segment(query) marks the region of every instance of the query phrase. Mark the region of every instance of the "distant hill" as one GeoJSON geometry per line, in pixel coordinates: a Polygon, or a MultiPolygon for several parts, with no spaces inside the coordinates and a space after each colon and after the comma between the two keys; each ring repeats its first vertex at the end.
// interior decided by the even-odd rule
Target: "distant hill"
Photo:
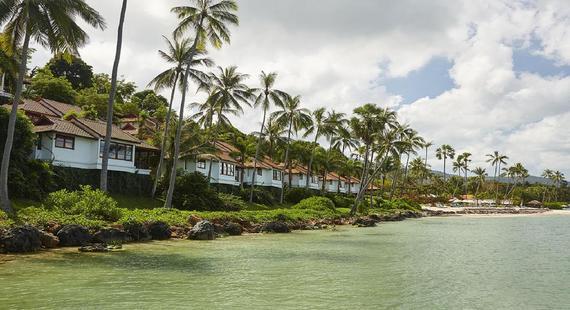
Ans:
{"type": "MultiPolygon", "coordinates": [[[[535,176],[529,176],[525,181],[531,184],[553,185],[553,182],[549,179],[541,177],[535,176]]],[[[498,181],[502,183],[506,183],[510,184],[514,183],[514,180],[509,178],[503,177],[497,177],[498,181]]],[[[443,172],[439,171],[436,171],[432,170],[431,172],[436,175],[443,176],[443,172]]],[[[488,179],[486,180],[494,180],[494,176],[490,176],[486,178],[488,179]]],[[[448,176],[453,175],[457,175],[455,174],[451,174],[447,173],[448,176]]]]}

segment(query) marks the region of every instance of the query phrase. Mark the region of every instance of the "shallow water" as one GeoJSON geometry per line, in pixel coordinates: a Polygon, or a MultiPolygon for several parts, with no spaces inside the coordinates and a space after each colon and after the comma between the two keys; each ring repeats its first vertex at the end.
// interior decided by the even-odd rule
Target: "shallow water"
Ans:
{"type": "Polygon", "coordinates": [[[570,282],[570,217],[560,216],[506,218],[430,218],[383,224],[375,228],[357,228],[342,227],[337,231],[296,232],[284,235],[253,235],[220,239],[210,242],[184,241],[155,242],[146,244],[128,245],[124,251],[110,254],[80,254],[68,249],[0,261],[0,309],[24,308],[171,309],[175,308],[208,309],[377,309],[391,308],[418,309],[570,309],[570,295],[567,287],[570,282]]]}

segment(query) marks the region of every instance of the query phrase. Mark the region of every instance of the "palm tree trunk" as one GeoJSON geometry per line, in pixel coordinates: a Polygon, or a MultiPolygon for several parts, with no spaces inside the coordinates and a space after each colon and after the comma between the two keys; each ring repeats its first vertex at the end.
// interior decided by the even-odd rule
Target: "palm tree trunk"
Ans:
{"type": "MultiPolygon", "coordinates": [[[[167,193],[165,204],[165,208],[171,208],[174,190],[176,179],[176,170],[177,162],[180,150],[180,141],[182,128],[182,124],[184,119],[184,109],[186,97],[188,86],[188,78],[190,70],[190,65],[196,53],[196,49],[198,42],[200,36],[196,35],[194,42],[189,55],[186,69],[185,73],[183,77],[183,90],[180,109],[179,118],[176,131],[174,151],[172,155],[172,160],[173,160],[169,183],[169,187],[167,193]]],[[[198,29],[202,28],[203,18],[199,21],[198,29]]]]}
{"type": "Polygon", "coordinates": [[[103,192],[107,192],[107,180],[108,172],[109,152],[112,134],[113,116],[114,103],[117,87],[117,83],[118,67],[120,59],[122,46],[123,27],[127,5],[127,0],[123,0],[119,23],[115,58],[112,71],[111,84],[111,88],[108,100],[106,132],[104,141],[101,173],[100,188],[103,192]]]}
{"type": "Polygon", "coordinates": [[[7,135],[4,147],[0,172],[0,203],[2,208],[6,213],[11,214],[13,213],[8,193],[8,176],[11,152],[13,147],[15,128],[17,116],[18,105],[21,97],[23,85],[23,81],[27,65],[29,44],[31,35],[30,32],[26,24],[26,30],[22,50],[22,54],[19,66],[19,71],[14,100],[12,104],[12,109],[10,113],[7,131],[7,135]]]}
{"type": "MultiPolygon", "coordinates": [[[[312,173],[312,165],[314,157],[314,154],[316,147],[313,147],[312,151],[311,152],[310,160],[308,165],[307,176],[305,187],[308,189],[309,187],[309,178],[311,177],[312,173]]],[[[314,144],[315,145],[316,145],[319,134],[319,130],[317,128],[317,131],[315,135],[314,144]]]]}
{"type": "MultiPolygon", "coordinates": [[[[218,115],[218,119],[216,127],[214,134],[214,138],[213,145],[214,152],[216,152],[216,147],[218,136],[218,132],[220,124],[220,118],[218,115]]],[[[213,158],[211,158],[210,161],[207,178],[208,180],[208,187],[210,186],[211,182],[211,174],[212,170],[213,158]]],[[[220,164],[221,166],[221,161],[220,164]]]]}
{"type": "MultiPolygon", "coordinates": [[[[288,162],[289,160],[289,151],[291,135],[292,125],[292,117],[290,117],[289,122],[288,136],[284,163],[285,163],[284,169],[286,169],[288,165],[289,167],[289,171],[288,178],[291,180],[291,166],[288,162]]],[[[280,203],[283,203],[284,197],[285,178],[283,176],[282,178],[282,184],[280,198],[280,203]]],[[[289,180],[289,188],[291,185],[291,181],[290,182],[289,180]]]]}
{"type": "Polygon", "coordinates": [[[157,169],[152,191],[152,198],[155,197],[158,184],[159,180],[162,175],[162,168],[163,166],[165,153],[167,136],[169,132],[169,128],[172,110],[172,106],[176,89],[176,85],[179,77],[179,73],[177,70],[175,77],[173,87],[171,93],[168,111],[167,111],[165,127],[164,132],[161,143],[160,156],[159,163],[157,169]]]}
{"type": "Polygon", "coordinates": [[[263,135],[264,125],[265,122],[267,109],[264,109],[263,117],[260,131],[256,147],[256,151],[254,160],[254,164],[251,182],[250,196],[249,201],[250,203],[253,202],[253,196],[255,185],[256,171],[258,158],[259,156],[261,140],[263,135]]]}
{"type": "Polygon", "coordinates": [[[444,178],[444,183],[446,180],[446,157],[444,154],[443,160],[444,164],[443,168],[444,178]]]}
{"type": "Polygon", "coordinates": [[[355,213],[356,215],[357,207],[359,202],[362,198],[365,192],[364,186],[365,186],[366,177],[368,165],[368,159],[370,146],[366,143],[365,156],[364,163],[361,175],[360,181],[361,186],[358,192],[351,210],[350,214],[354,215],[355,213]]]}

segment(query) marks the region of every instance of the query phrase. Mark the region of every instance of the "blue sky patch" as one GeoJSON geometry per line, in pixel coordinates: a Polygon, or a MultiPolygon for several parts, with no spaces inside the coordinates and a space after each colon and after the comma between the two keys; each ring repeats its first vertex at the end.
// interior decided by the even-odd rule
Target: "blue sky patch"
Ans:
{"type": "Polygon", "coordinates": [[[570,75],[570,66],[566,65],[557,65],[555,61],[542,56],[536,52],[540,50],[541,46],[540,40],[536,39],[533,39],[528,47],[513,47],[513,70],[518,74],[525,72],[536,74],[544,77],[549,76],[566,76],[570,75]]]}
{"type": "Polygon", "coordinates": [[[399,95],[403,97],[403,104],[409,104],[421,98],[426,97],[434,98],[448,90],[452,89],[455,85],[449,74],[449,70],[453,67],[453,62],[444,57],[435,57],[429,62],[421,68],[411,72],[406,77],[396,78],[384,78],[379,80],[377,84],[384,85],[388,93],[399,95]]]}

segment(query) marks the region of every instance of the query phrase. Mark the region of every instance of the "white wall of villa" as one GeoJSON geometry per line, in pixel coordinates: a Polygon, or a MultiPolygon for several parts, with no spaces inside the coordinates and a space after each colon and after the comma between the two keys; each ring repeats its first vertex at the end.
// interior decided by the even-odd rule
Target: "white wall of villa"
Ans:
{"type": "MultiPolygon", "coordinates": [[[[91,139],[75,136],[65,136],[73,140],[72,147],[68,144],[67,147],[56,146],[56,133],[41,133],[41,148],[38,143],[33,154],[34,158],[47,161],[51,161],[54,165],[65,167],[84,169],[102,169],[102,159],[99,155],[101,146],[100,139],[91,139]]],[[[132,155],[130,160],[109,159],[108,169],[111,171],[118,171],[142,174],[146,175],[150,174],[150,170],[146,169],[139,169],[135,167],[135,155],[136,145],[117,141],[116,142],[132,147],[132,155]]]]}
{"type": "Polygon", "coordinates": [[[188,159],[180,159],[177,164],[177,167],[187,172],[199,172],[206,176],[208,175],[210,165],[212,165],[211,176],[210,174],[211,183],[220,184],[224,184],[236,186],[240,186],[239,177],[239,170],[234,163],[220,161],[200,160],[188,159]]]}
{"type": "MultiPolygon", "coordinates": [[[[282,186],[281,175],[281,171],[274,169],[260,168],[256,168],[255,183],[256,186],[272,187],[281,188],[282,186]]],[[[247,184],[251,184],[252,176],[254,172],[254,168],[245,168],[244,183],[247,184]]]]}

